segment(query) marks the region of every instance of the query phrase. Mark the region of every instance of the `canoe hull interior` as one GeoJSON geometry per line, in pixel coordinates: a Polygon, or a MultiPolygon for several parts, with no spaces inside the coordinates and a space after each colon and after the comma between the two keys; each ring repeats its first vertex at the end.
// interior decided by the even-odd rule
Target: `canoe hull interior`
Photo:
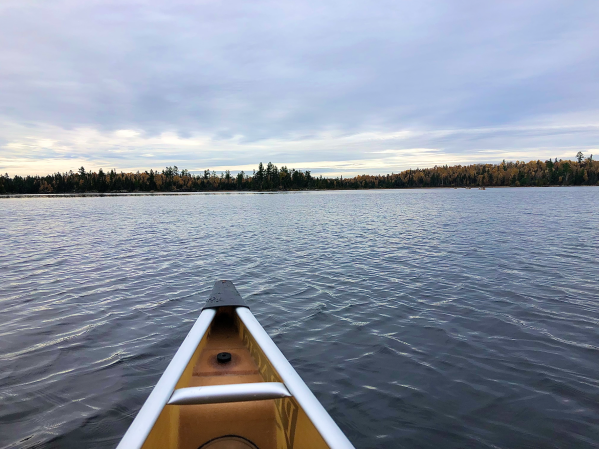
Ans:
{"type": "MultiPolygon", "coordinates": [[[[330,448],[294,396],[282,398],[239,402],[200,404],[196,405],[165,405],[143,445],[143,449],[243,449],[247,448],[270,449],[318,449],[330,448]]],[[[234,307],[220,307],[208,330],[200,342],[176,385],[176,389],[231,384],[249,384],[263,382],[284,382],[235,311],[234,307]],[[224,352],[231,353],[231,360],[224,363],[217,361],[217,354],[224,352]]]]}

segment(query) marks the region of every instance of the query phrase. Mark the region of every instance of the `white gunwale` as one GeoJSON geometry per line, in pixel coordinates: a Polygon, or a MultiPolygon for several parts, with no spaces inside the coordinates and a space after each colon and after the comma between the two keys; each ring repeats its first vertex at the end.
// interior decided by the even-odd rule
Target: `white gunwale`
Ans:
{"type": "Polygon", "coordinates": [[[209,328],[216,313],[216,309],[204,309],[178,350],[170,363],[120,442],[116,449],[140,449],[143,445],[163,409],[168,402],[180,378],[205,334],[209,328]]]}
{"type": "Polygon", "coordinates": [[[327,444],[332,449],[354,449],[354,447],[317,399],[254,316],[248,308],[238,306],[235,311],[281,378],[283,382],[291,394],[303,409],[327,444]]]}

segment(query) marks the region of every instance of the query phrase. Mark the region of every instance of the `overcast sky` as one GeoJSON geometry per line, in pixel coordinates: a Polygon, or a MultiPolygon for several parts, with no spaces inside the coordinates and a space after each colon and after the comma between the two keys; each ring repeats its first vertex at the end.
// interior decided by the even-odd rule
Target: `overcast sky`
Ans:
{"type": "Polygon", "coordinates": [[[92,169],[142,170],[174,165],[194,171],[213,169],[252,170],[260,160],[328,175],[396,172],[403,169],[446,164],[573,157],[579,150],[599,156],[599,2],[595,0],[400,1],[263,1],[1,0],[0,5],[0,171],[15,174],[44,174],[84,167],[92,169]]]}

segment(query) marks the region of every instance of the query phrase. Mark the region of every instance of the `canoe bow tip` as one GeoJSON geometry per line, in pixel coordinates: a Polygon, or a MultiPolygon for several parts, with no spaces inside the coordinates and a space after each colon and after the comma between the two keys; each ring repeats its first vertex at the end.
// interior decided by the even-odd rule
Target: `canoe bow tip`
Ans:
{"type": "Polygon", "coordinates": [[[220,280],[215,282],[213,289],[202,310],[209,308],[230,307],[245,307],[249,308],[245,303],[243,299],[235,287],[232,281],[228,280],[220,280]]]}

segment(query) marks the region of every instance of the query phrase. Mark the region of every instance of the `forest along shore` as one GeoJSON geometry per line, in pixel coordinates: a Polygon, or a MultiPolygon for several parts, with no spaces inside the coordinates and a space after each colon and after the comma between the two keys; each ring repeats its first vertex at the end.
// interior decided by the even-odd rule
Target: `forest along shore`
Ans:
{"type": "Polygon", "coordinates": [[[522,162],[503,162],[499,164],[483,164],[447,166],[436,166],[432,168],[412,169],[385,175],[361,175],[349,178],[338,177],[334,178],[316,177],[309,171],[290,169],[285,166],[280,168],[269,162],[265,167],[261,162],[251,175],[242,171],[233,176],[228,170],[219,174],[206,169],[202,174],[192,174],[187,169],[179,170],[177,166],[167,167],[161,171],[148,171],[132,173],[109,171],[87,172],[83,166],[76,172],[57,173],[45,176],[0,176],[0,194],[103,193],[154,192],[250,191],[301,190],[394,189],[398,188],[439,187],[483,187],[566,186],[599,185],[599,162],[594,160],[592,155],[586,158],[579,151],[576,160],[554,160],[522,162]]]}

